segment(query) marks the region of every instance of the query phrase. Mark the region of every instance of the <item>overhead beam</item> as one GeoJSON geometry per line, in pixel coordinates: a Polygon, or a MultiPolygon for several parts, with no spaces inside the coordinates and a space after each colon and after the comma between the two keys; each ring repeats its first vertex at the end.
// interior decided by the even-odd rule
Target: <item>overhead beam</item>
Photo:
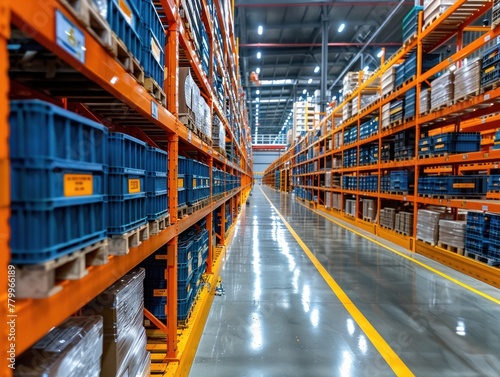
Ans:
{"type": "MultiPolygon", "coordinates": [[[[322,43],[243,43],[238,46],[241,48],[299,48],[318,47],[322,47],[322,43]]],[[[402,43],[392,42],[387,43],[379,42],[364,43],[352,42],[330,42],[327,47],[356,47],[373,46],[384,47],[389,46],[398,47],[402,46],[402,43]]]]}
{"type": "MultiPolygon", "coordinates": [[[[382,1],[378,0],[370,1],[343,1],[305,2],[302,0],[276,0],[271,3],[269,2],[262,2],[262,0],[237,0],[234,8],[270,8],[293,7],[301,7],[324,6],[332,6],[337,7],[341,6],[350,7],[357,6],[355,7],[370,6],[394,6],[398,5],[399,1],[382,1]]],[[[405,1],[405,5],[414,5],[415,1],[405,1]]]]}

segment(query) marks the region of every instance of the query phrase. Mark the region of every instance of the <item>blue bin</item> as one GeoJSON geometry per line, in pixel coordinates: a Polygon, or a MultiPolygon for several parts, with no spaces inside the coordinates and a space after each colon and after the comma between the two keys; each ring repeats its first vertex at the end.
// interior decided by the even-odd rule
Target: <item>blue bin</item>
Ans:
{"type": "Polygon", "coordinates": [[[108,7],[107,20],[111,28],[118,38],[122,40],[130,53],[136,57],[138,61],[141,61],[142,49],[142,42],[139,34],[142,21],[137,6],[136,1],[128,0],[110,0],[108,3],[108,7]]]}
{"type": "MultiPolygon", "coordinates": [[[[134,173],[119,173],[124,171],[124,169],[114,168],[110,168],[109,181],[109,195],[118,196],[132,194],[137,194],[146,193],[145,170],[138,170],[134,173]]],[[[132,169],[126,169],[130,171],[132,169]]]]}
{"type": "Polygon", "coordinates": [[[149,221],[153,221],[161,217],[166,214],[169,210],[168,205],[168,195],[167,191],[163,191],[155,194],[147,194],[147,217],[149,221]]]}
{"type": "Polygon", "coordinates": [[[44,208],[38,205],[34,208],[30,208],[29,203],[18,204],[12,202],[10,223],[12,234],[10,241],[11,251],[11,258],[10,263],[17,264],[33,264],[45,262],[71,253],[106,238],[106,204],[103,196],[94,196],[91,203],[69,205],[65,204],[52,203],[44,208]]]}
{"type": "Polygon", "coordinates": [[[123,133],[109,133],[109,166],[124,169],[123,173],[142,171],[147,171],[147,144],[138,139],[123,133]]]}
{"type": "Polygon", "coordinates": [[[157,148],[149,146],[147,146],[147,163],[146,168],[148,173],[168,173],[168,154],[167,152],[157,148]]]}
{"type": "Polygon", "coordinates": [[[193,302],[193,295],[191,290],[191,294],[190,294],[184,299],[178,299],[177,303],[178,307],[178,320],[186,320],[190,312],[193,302]]]}
{"type": "Polygon", "coordinates": [[[146,198],[146,193],[133,195],[111,196],[108,199],[108,212],[109,217],[108,224],[108,234],[122,234],[132,230],[139,226],[147,223],[146,198]]]}

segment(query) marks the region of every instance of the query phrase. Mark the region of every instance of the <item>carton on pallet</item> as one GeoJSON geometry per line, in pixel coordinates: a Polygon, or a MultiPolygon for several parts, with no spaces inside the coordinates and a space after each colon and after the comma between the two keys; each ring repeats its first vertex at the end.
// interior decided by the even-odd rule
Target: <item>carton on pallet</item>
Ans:
{"type": "Polygon", "coordinates": [[[454,76],[452,72],[444,72],[440,77],[435,79],[431,84],[431,111],[438,110],[444,107],[449,106],[452,104],[454,93],[454,76]]]}
{"type": "Polygon", "coordinates": [[[465,99],[471,95],[478,95],[480,88],[481,66],[481,60],[478,58],[457,69],[454,74],[454,99],[456,100],[464,98],[465,99]]]}
{"type": "Polygon", "coordinates": [[[466,221],[440,220],[439,223],[439,243],[444,246],[449,246],[464,250],[465,246],[465,239],[466,225],[466,221]]]}
{"type": "Polygon", "coordinates": [[[382,85],[382,96],[384,96],[388,94],[394,90],[395,88],[396,73],[396,69],[398,65],[393,65],[393,66],[383,73],[381,85],[382,85]]]}
{"type": "Polygon", "coordinates": [[[419,114],[425,114],[430,111],[431,97],[431,88],[426,88],[428,89],[422,89],[420,93],[420,97],[419,114]]]}
{"type": "Polygon", "coordinates": [[[455,0],[424,0],[424,6],[423,25],[425,26],[429,25],[438,17],[443,13],[451,6],[455,3],[455,0]]]}

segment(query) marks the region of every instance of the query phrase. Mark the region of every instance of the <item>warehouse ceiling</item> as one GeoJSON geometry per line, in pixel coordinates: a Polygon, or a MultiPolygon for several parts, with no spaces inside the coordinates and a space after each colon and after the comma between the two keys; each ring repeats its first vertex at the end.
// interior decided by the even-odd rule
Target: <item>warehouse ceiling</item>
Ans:
{"type": "Polygon", "coordinates": [[[321,84],[321,70],[322,52],[322,25],[328,25],[328,48],[327,89],[331,90],[328,100],[335,96],[339,97],[344,72],[361,70],[367,66],[374,71],[379,65],[380,60],[377,55],[383,47],[386,51],[386,56],[390,56],[402,46],[402,20],[414,5],[415,1],[374,1],[368,0],[352,1],[260,0],[235,0],[235,17],[236,35],[239,39],[240,70],[247,98],[252,135],[258,123],[258,134],[278,134],[283,127],[295,100],[299,100],[301,96],[314,96],[315,91],[319,91],[321,84]],[[258,86],[251,81],[250,73],[260,71],[258,77],[260,82],[258,86]],[[262,34],[259,34],[259,26],[262,26],[262,34]],[[345,28],[339,29],[343,23],[345,28]],[[257,97],[259,106],[257,112],[257,97]]]}

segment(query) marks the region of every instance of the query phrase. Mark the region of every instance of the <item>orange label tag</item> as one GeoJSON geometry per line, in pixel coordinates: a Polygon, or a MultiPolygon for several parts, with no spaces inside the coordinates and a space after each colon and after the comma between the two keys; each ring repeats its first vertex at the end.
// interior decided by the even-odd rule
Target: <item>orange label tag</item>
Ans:
{"type": "Polygon", "coordinates": [[[167,297],[167,290],[165,289],[154,289],[153,292],[153,296],[156,297],[167,297]]]}
{"type": "Polygon", "coordinates": [[[129,179],[128,182],[128,188],[129,194],[136,193],[140,193],[141,191],[141,187],[140,180],[138,179],[129,179]]]}
{"type": "Polygon", "coordinates": [[[70,197],[73,196],[87,196],[93,194],[93,176],[90,174],[64,174],[64,196],[70,197]]]}
{"type": "Polygon", "coordinates": [[[131,10],[129,6],[125,0],[119,0],[118,5],[120,10],[124,16],[128,24],[130,24],[132,27],[133,25],[133,15],[131,10]]]}

